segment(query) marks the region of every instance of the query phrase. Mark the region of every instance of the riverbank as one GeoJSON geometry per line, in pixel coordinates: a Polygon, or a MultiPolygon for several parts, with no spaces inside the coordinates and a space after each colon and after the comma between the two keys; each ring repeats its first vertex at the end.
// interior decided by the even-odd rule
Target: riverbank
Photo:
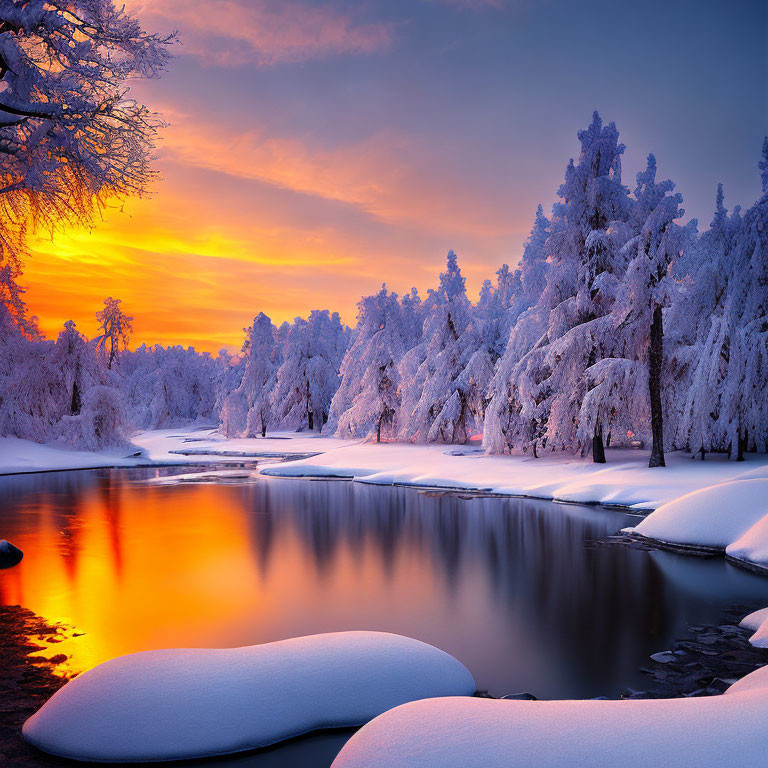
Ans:
{"type": "Polygon", "coordinates": [[[42,444],[16,438],[0,438],[0,475],[88,469],[149,467],[147,466],[183,466],[193,464],[241,463],[245,459],[270,458],[306,458],[338,448],[352,445],[358,442],[324,437],[315,434],[289,433],[274,433],[265,438],[229,439],[218,433],[215,427],[208,425],[141,432],[131,438],[136,450],[122,451],[107,450],[99,452],[79,451],[56,444],[42,444]]]}
{"type": "Polygon", "coordinates": [[[571,455],[535,459],[526,455],[488,456],[478,447],[439,444],[419,445],[393,443],[375,444],[325,437],[310,433],[273,433],[264,438],[228,439],[209,426],[141,432],[132,438],[138,450],[133,454],[79,452],[12,438],[0,438],[0,474],[111,467],[173,466],[238,463],[248,459],[285,459],[284,463],[263,468],[260,474],[285,477],[334,478],[381,485],[402,485],[420,488],[462,490],[576,503],[624,507],[639,511],[650,511],[680,496],[717,484],[747,478],[768,478],[768,454],[750,454],[745,462],[733,462],[718,454],[701,462],[680,451],[667,454],[667,467],[648,469],[646,451],[607,449],[607,464],[598,464],[571,455]]]}
{"type": "Polygon", "coordinates": [[[65,660],[54,654],[46,659],[41,656],[41,652],[66,636],[66,628],[50,623],[30,611],[19,606],[0,606],[0,766],[12,766],[16,768],[41,768],[54,765],[69,765],[69,763],[44,755],[26,743],[20,734],[23,722],[41,707],[44,702],[66,683],[68,678],[55,673],[58,663],[65,660]]]}
{"type": "Polygon", "coordinates": [[[703,462],[693,460],[689,454],[674,452],[667,455],[667,467],[649,469],[647,452],[622,449],[607,449],[607,464],[598,464],[572,456],[535,458],[523,455],[505,456],[490,456],[475,448],[451,445],[411,445],[390,443],[343,446],[311,458],[281,463],[261,470],[262,475],[286,477],[339,478],[380,485],[401,485],[422,488],[453,489],[585,504],[596,504],[649,511],[685,494],[720,483],[750,477],[768,477],[768,455],[751,455],[746,462],[731,462],[720,456],[703,462]]]}

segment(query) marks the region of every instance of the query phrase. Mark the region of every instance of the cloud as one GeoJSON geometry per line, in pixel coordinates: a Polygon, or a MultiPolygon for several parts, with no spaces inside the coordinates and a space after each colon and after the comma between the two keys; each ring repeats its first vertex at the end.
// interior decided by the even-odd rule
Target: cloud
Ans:
{"type": "Polygon", "coordinates": [[[510,218],[496,187],[481,169],[467,169],[445,160],[453,154],[434,139],[426,140],[389,129],[379,131],[361,140],[328,146],[308,137],[271,135],[262,125],[239,131],[228,123],[201,122],[170,108],[162,108],[170,123],[163,144],[163,156],[185,166],[211,170],[235,178],[256,180],[284,189],[350,205],[380,222],[434,232],[447,232],[495,236],[509,231],[510,218]]]}
{"type": "Polygon", "coordinates": [[[475,10],[479,10],[487,8],[503,8],[507,6],[507,0],[424,0],[424,1],[438,4],[455,6],[475,10]]]}
{"type": "Polygon", "coordinates": [[[154,30],[179,29],[181,43],[176,53],[196,56],[203,64],[228,67],[252,64],[263,67],[270,67],[281,63],[300,62],[348,54],[357,55],[374,53],[387,49],[391,42],[391,24],[361,21],[352,12],[341,12],[329,6],[315,6],[292,0],[208,0],[204,4],[187,0],[128,0],[127,9],[139,17],[145,27],[154,30]]]}
{"type": "Polygon", "coordinates": [[[158,185],[154,198],[128,200],[123,211],[112,209],[93,231],[75,229],[56,235],[54,242],[42,235],[29,243],[32,251],[23,279],[31,311],[39,316],[43,333],[53,339],[68,318],[90,337],[96,333],[94,315],[107,295],[118,295],[134,319],[134,343],[183,343],[214,352],[225,345],[239,349],[245,327],[260,310],[279,323],[318,307],[339,310],[347,323],[354,324],[358,297],[374,292],[385,279],[392,290],[403,293],[415,285],[423,292],[434,284],[449,247],[457,249],[472,292],[478,290],[482,279],[496,269],[507,238],[428,231],[378,221],[353,204],[275,186],[271,183],[178,164],[168,157],[159,164],[165,180],[158,185]]]}

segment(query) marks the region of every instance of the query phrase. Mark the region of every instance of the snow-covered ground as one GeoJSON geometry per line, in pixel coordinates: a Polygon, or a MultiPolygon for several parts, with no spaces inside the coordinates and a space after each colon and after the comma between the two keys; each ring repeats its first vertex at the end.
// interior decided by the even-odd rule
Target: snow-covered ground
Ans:
{"type": "Polygon", "coordinates": [[[573,502],[624,506],[644,510],[653,509],[684,494],[719,483],[747,477],[768,477],[768,456],[751,456],[746,462],[731,462],[719,458],[703,462],[692,460],[688,454],[674,453],[668,455],[666,468],[648,469],[646,452],[627,450],[607,450],[608,463],[601,465],[571,456],[537,459],[525,456],[486,456],[478,449],[441,445],[409,445],[389,443],[349,445],[314,457],[263,468],[261,474],[286,477],[343,477],[363,482],[388,485],[399,484],[421,487],[453,488],[573,502]]]}
{"type": "Polygon", "coordinates": [[[471,674],[458,660],[434,646],[396,634],[357,631],[322,634],[233,649],[173,649],[143,652],[115,658],[92,669],[63,686],[22,728],[25,739],[49,753],[85,761],[134,762],[186,759],[227,754],[266,746],[316,729],[361,725],[391,708],[413,700],[434,696],[471,696],[477,688],[471,674]]]}
{"type": "Polygon", "coordinates": [[[685,494],[662,505],[636,526],[624,530],[632,535],[673,546],[723,552],[735,563],[768,572],[768,467],[758,465],[734,480],[719,483],[685,494]]]}
{"type": "Polygon", "coordinates": [[[232,462],[240,461],[244,458],[306,456],[349,445],[354,442],[321,437],[310,433],[273,433],[266,438],[244,439],[227,439],[211,427],[184,427],[176,429],[155,430],[137,434],[131,439],[136,446],[136,451],[112,451],[92,452],[72,450],[60,445],[45,445],[15,438],[0,438],[0,475],[47,471],[84,469],[104,467],[126,467],[149,466],[156,464],[173,465],[232,462]]]}
{"type": "Polygon", "coordinates": [[[722,696],[667,699],[615,701],[514,701],[461,697],[437,698],[405,704],[385,713],[364,726],[345,745],[333,763],[333,768],[528,768],[587,768],[617,766],[628,768],[667,765],[677,768],[715,768],[762,765],[765,758],[764,725],[768,716],[768,668],[761,668],[741,679],[722,696]]]}

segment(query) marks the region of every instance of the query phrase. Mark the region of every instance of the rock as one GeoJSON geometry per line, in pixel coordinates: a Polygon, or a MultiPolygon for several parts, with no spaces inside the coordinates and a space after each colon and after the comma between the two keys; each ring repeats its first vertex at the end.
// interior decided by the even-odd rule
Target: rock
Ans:
{"type": "Polygon", "coordinates": [[[650,658],[655,661],[661,663],[665,664],[673,662],[677,660],[675,654],[670,651],[663,651],[651,655],[650,658]]]}
{"type": "Polygon", "coordinates": [[[5,539],[0,540],[0,568],[8,568],[16,565],[23,559],[23,552],[5,539]]]}

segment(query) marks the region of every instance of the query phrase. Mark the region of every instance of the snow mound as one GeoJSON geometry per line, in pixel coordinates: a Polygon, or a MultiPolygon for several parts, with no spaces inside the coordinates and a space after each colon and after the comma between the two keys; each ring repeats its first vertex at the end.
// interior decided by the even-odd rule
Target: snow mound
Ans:
{"type": "Polygon", "coordinates": [[[723,550],[742,536],[768,513],[768,479],[757,478],[726,482],[691,492],[660,506],[635,527],[627,531],[666,543],[723,550]]]}
{"type": "Polygon", "coordinates": [[[768,619],[766,619],[749,639],[750,644],[759,648],[768,648],[768,619]]]}
{"type": "Polygon", "coordinates": [[[742,678],[728,688],[725,693],[727,695],[733,695],[751,692],[761,692],[765,695],[768,694],[768,666],[763,666],[742,678]]]}
{"type": "Polygon", "coordinates": [[[419,641],[394,634],[361,631],[323,634],[234,649],[174,649],[143,652],[113,659],[68,682],[22,727],[25,740],[51,754],[86,761],[125,762],[161,761],[215,756],[266,746],[315,729],[359,725],[393,707],[423,697],[472,694],[476,688],[473,677],[461,663],[443,651],[419,641]]]}
{"type": "Polygon", "coordinates": [[[726,553],[730,558],[768,569],[768,500],[764,500],[762,504],[765,515],[752,526],[740,537],[726,548],[726,553]]]}
{"type": "Polygon", "coordinates": [[[350,739],[334,761],[332,768],[527,768],[594,768],[599,765],[638,768],[667,764],[676,768],[720,768],[726,766],[763,764],[765,752],[764,734],[768,708],[768,668],[763,668],[735,684],[725,696],[671,699],[612,701],[526,701],[471,698],[440,698],[406,704],[387,712],[367,724],[350,739]]]}
{"type": "Polygon", "coordinates": [[[768,607],[760,609],[751,613],[742,619],[739,626],[745,629],[756,631],[767,618],[768,620],[768,607]]]}

